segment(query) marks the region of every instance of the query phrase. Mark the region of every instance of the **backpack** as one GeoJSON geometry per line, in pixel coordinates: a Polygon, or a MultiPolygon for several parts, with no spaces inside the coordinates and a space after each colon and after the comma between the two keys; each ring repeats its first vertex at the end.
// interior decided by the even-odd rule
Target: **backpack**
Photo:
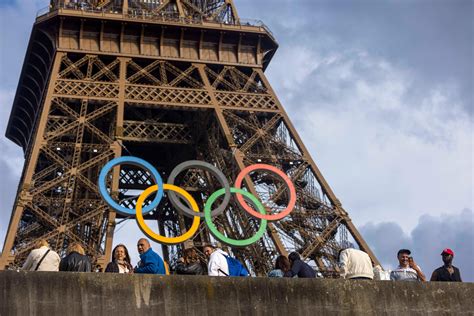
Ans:
{"type": "Polygon", "coordinates": [[[229,275],[227,276],[249,276],[249,274],[245,267],[241,264],[241,262],[234,258],[226,255],[223,256],[227,259],[226,260],[228,265],[229,275]]]}

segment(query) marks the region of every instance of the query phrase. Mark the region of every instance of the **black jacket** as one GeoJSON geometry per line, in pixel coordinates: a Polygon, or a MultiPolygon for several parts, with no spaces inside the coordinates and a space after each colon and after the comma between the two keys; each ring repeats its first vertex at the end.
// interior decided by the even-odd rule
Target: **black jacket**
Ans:
{"type": "Polygon", "coordinates": [[[202,263],[198,261],[193,263],[187,264],[180,262],[177,264],[176,269],[177,274],[192,275],[203,275],[204,273],[204,269],[202,263]]]}
{"type": "Polygon", "coordinates": [[[453,266],[454,271],[452,275],[449,272],[444,266],[442,266],[435,270],[432,275],[431,280],[432,281],[439,281],[458,282],[462,282],[459,269],[458,268],[453,266]]]}
{"type": "Polygon", "coordinates": [[[91,272],[91,263],[89,259],[86,255],[82,255],[76,252],[71,252],[71,253],[62,259],[60,263],[59,270],[60,271],[86,272],[91,272]]]}
{"type": "MultiPolygon", "coordinates": [[[[115,273],[119,273],[120,272],[118,264],[115,260],[111,262],[106,266],[105,272],[115,273]]],[[[133,267],[127,263],[127,264],[129,271],[133,271],[133,267]]]]}
{"type": "Polygon", "coordinates": [[[285,272],[284,277],[292,277],[297,276],[300,278],[315,278],[316,274],[314,270],[306,263],[299,259],[298,259],[292,262],[291,270],[285,272]]]}

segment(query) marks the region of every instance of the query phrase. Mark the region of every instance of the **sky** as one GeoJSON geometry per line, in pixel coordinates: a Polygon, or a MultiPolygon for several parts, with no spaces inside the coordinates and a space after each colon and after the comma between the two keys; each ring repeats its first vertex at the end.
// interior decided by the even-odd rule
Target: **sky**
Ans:
{"type": "MultiPolygon", "coordinates": [[[[415,259],[427,275],[441,264],[440,251],[449,246],[455,253],[454,264],[459,267],[464,280],[474,281],[474,230],[473,207],[474,186],[473,149],[473,42],[473,2],[457,0],[446,1],[326,0],[235,0],[240,17],[261,20],[272,30],[280,46],[266,72],[268,79],[323,175],[384,267],[389,269],[397,266],[396,253],[400,248],[411,248],[415,259]]],[[[13,31],[0,33],[0,170],[3,177],[0,199],[0,244],[2,246],[23,164],[21,149],[5,138],[4,133],[33,21],[37,11],[49,3],[44,0],[11,0],[0,3],[0,28],[13,31]]],[[[116,234],[116,242],[128,240],[129,236],[139,234],[133,222],[122,224],[116,234]]]]}

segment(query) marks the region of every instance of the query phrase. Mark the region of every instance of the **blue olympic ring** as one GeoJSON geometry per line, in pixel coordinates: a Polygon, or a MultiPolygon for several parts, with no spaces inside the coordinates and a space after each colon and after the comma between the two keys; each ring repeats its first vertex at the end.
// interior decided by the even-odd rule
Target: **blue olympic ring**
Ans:
{"type": "Polygon", "coordinates": [[[151,164],[144,160],[136,157],[128,156],[121,156],[123,157],[114,158],[105,165],[100,172],[98,181],[99,191],[103,199],[116,211],[121,214],[135,216],[136,212],[135,209],[130,209],[122,206],[112,199],[107,190],[106,183],[106,179],[107,175],[112,168],[120,164],[128,164],[143,168],[150,172],[153,179],[158,186],[158,190],[155,197],[149,205],[142,209],[143,214],[147,214],[157,207],[163,196],[164,191],[163,188],[163,182],[161,177],[156,169],[151,164]]]}

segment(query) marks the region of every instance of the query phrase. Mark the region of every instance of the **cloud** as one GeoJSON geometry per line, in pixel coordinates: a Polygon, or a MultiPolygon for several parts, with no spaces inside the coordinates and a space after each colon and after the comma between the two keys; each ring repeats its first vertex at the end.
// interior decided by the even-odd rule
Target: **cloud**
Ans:
{"type": "Polygon", "coordinates": [[[368,51],[350,49],[334,52],[318,49],[326,43],[322,42],[301,54],[299,59],[292,61],[293,47],[283,48],[280,57],[287,62],[275,66],[268,75],[303,140],[328,181],[356,223],[361,224],[369,220],[382,221],[388,217],[398,223],[405,222],[404,229],[413,229],[418,217],[427,212],[437,216],[447,209],[472,208],[473,171],[472,146],[473,136],[472,121],[464,110],[465,106],[449,83],[419,92],[412,74],[414,70],[397,66],[389,60],[371,55],[368,51]],[[282,79],[288,71],[286,67],[292,70],[288,80],[282,79]],[[413,215],[406,218],[405,213],[413,215]]]}
{"type": "MultiPolygon", "coordinates": [[[[397,1],[346,1],[342,0],[296,1],[277,0],[271,1],[258,1],[242,0],[237,3],[240,17],[255,17],[262,20],[271,28],[281,45],[274,61],[268,69],[276,66],[282,49],[303,46],[311,48],[317,45],[323,51],[342,51],[349,49],[367,51],[373,56],[385,58],[400,67],[413,69],[412,78],[418,88],[423,91],[447,82],[456,89],[465,111],[473,118],[473,96],[472,92],[473,78],[471,63],[473,51],[472,41],[474,29],[472,23],[473,2],[468,0],[438,1],[415,1],[410,3],[397,1]]],[[[289,60],[283,58],[283,64],[289,60]]]]}
{"type": "MultiPolygon", "coordinates": [[[[0,167],[1,173],[3,175],[13,179],[19,179],[23,165],[24,161],[22,149],[20,147],[9,140],[4,136],[4,135],[0,135],[0,142],[2,150],[2,154],[0,156],[0,163],[4,168],[0,167]]],[[[0,130],[5,131],[9,117],[10,107],[2,106],[0,109],[0,130]]],[[[0,104],[7,104],[11,105],[13,103],[14,93],[12,90],[0,90],[0,104]]]]}
{"type": "Polygon", "coordinates": [[[31,29],[38,10],[48,6],[48,1],[42,0],[16,0],[6,4],[0,5],[0,28],[3,30],[11,30],[8,32],[2,32],[0,39],[0,69],[3,69],[0,73],[0,80],[2,89],[15,89],[17,84],[26,50],[31,29]]]}
{"type": "Polygon", "coordinates": [[[17,0],[4,2],[0,3],[0,28],[3,30],[15,30],[13,31],[3,32],[0,38],[0,115],[0,146],[1,150],[0,161],[0,174],[2,175],[0,199],[1,208],[0,213],[0,248],[3,247],[4,238],[9,222],[18,185],[23,168],[24,160],[22,149],[5,137],[5,133],[16,88],[27,46],[30,33],[37,11],[42,8],[48,6],[48,1],[42,0],[17,0]]]}
{"type": "Polygon", "coordinates": [[[405,234],[400,225],[394,222],[368,223],[360,227],[360,231],[375,254],[381,262],[385,269],[392,269],[398,265],[396,255],[398,250],[402,248],[410,249],[415,260],[422,269],[427,277],[430,278],[432,271],[443,264],[440,255],[441,251],[446,248],[451,248],[455,253],[453,264],[459,268],[464,281],[474,282],[474,271],[472,267],[474,266],[474,227],[473,214],[472,210],[465,209],[460,212],[452,214],[445,214],[438,216],[424,215],[419,218],[417,224],[410,234],[405,234]]]}
{"type": "MultiPolygon", "coordinates": [[[[472,85],[472,0],[417,2],[408,4],[397,1],[291,1],[287,0],[263,1],[238,0],[236,4],[241,17],[261,18],[273,31],[281,46],[267,70],[267,75],[307,147],[326,178],[358,227],[369,221],[375,224],[389,220],[395,225],[393,235],[401,236],[393,244],[404,243],[421,221],[420,215],[428,213],[438,219],[445,210],[473,209],[473,172],[472,85]]],[[[2,189],[0,218],[0,246],[6,229],[22,167],[22,150],[5,138],[4,132],[36,11],[48,5],[48,0],[18,0],[0,3],[0,26],[13,32],[4,32],[0,38],[0,131],[2,189]]],[[[121,235],[129,230],[124,229],[115,235],[117,241],[124,241],[121,235]]],[[[378,231],[379,236],[390,229],[390,225],[386,227],[378,231]]],[[[135,237],[130,237],[128,244],[135,244],[135,237]]]]}
{"type": "MultiPolygon", "coordinates": [[[[8,218],[12,208],[18,183],[23,167],[24,160],[21,148],[9,140],[4,136],[10,112],[13,99],[28,41],[29,35],[34,18],[38,9],[47,6],[47,1],[39,0],[32,1],[24,0],[18,0],[16,1],[9,1],[2,3],[0,13],[0,26],[2,29],[17,30],[14,32],[4,32],[0,38],[0,67],[2,70],[0,74],[1,85],[0,92],[0,143],[2,150],[0,157],[0,171],[2,175],[2,192],[0,195],[0,203],[4,206],[0,212],[1,218],[8,218]]],[[[8,224],[8,220],[0,221],[0,238],[4,233],[8,224]]],[[[1,244],[3,244],[3,240],[0,239],[1,244]]]]}
{"type": "MultiPolygon", "coordinates": [[[[2,152],[0,156],[0,174],[2,175],[0,199],[0,205],[4,206],[0,210],[0,218],[3,218],[0,222],[0,248],[3,248],[3,236],[5,236],[15,197],[24,162],[23,153],[21,148],[6,138],[3,134],[0,137],[0,147],[2,152]]],[[[0,106],[0,131],[5,131],[9,115],[10,107],[4,106],[0,106]]],[[[10,90],[0,90],[0,104],[3,105],[7,104],[11,105],[13,101],[14,92],[10,90]]]]}

